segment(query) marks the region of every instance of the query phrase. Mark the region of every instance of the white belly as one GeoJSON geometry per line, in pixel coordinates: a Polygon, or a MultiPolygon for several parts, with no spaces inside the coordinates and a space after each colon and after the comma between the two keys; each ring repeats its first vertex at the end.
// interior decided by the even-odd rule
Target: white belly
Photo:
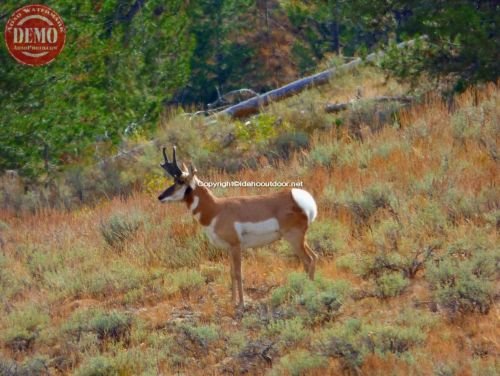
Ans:
{"type": "Polygon", "coordinates": [[[273,242],[281,238],[281,235],[279,231],[279,224],[276,218],[271,218],[267,220],[258,222],[235,222],[235,228],[242,248],[251,248],[263,246],[273,242]]]}

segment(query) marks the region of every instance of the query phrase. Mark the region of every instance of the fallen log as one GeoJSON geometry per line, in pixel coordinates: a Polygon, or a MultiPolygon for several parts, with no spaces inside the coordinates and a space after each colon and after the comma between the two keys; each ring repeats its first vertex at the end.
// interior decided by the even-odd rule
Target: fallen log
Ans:
{"type": "MultiPolygon", "coordinates": [[[[347,63],[307,77],[298,80],[281,87],[249,99],[227,108],[218,113],[225,114],[233,118],[242,118],[259,112],[261,107],[264,107],[275,101],[279,101],[299,93],[308,88],[320,86],[329,82],[331,78],[339,72],[343,72],[352,70],[364,62],[373,62],[384,56],[385,52],[379,51],[367,55],[365,59],[357,58],[347,63]]],[[[399,49],[404,48],[416,44],[414,39],[409,41],[400,43],[395,46],[399,49]]],[[[424,36],[419,39],[427,38],[424,36]]]]}
{"type": "Polygon", "coordinates": [[[416,98],[409,96],[382,96],[378,97],[361,99],[360,100],[341,103],[329,104],[325,106],[324,110],[328,113],[336,113],[347,109],[356,103],[363,100],[379,103],[384,102],[389,102],[393,101],[405,103],[411,103],[416,98]]]}

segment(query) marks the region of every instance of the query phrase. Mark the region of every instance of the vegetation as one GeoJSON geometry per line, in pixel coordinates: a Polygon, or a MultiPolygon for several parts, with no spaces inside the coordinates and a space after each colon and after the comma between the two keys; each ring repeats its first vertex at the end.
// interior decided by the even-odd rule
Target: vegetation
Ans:
{"type": "MultiPolygon", "coordinates": [[[[157,205],[155,196],[166,184],[152,175],[144,175],[144,187],[127,198],[115,198],[73,210],[47,209],[33,213],[0,211],[2,247],[0,276],[1,300],[0,330],[1,368],[31,373],[41,369],[66,374],[174,373],[239,372],[280,374],[355,373],[397,373],[451,374],[457,367],[472,374],[495,374],[496,332],[493,308],[498,298],[498,195],[492,187],[497,178],[495,157],[489,144],[498,120],[498,89],[494,84],[471,90],[456,98],[457,110],[451,114],[438,98],[399,112],[391,122],[371,130],[369,122],[362,126],[363,136],[350,127],[349,112],[342,116],[342,125],[308,104],[325,96],[333,96],[354,90],[359,79],[373,91],[399,86],[394,81],[383,84],[384,77],[373,69],[365,69],[331,85],[325,93],[310,92],[289,100],[290,112],[281,103],[271,107],[266,117],[252,120],[261,125],[274,118],[310,134],[308,150],[292,151],[287,161],[280,161],[277,168],[245,169],[233,174],[204,169],[200,176],[213,180],[303,180],[316,197],[321,211],[309,230],[310,244],[321,256],[316,281],[308,280],[297,259],[280,244],[247,253],[243,263],[249,307],[242,317],[237,316],[230,302],[228,262],[224,253],[213,249],[181,205],[157,205]],[[321,125],[302,124],[293,108],[303,103],[321,125]],[[337,158],[327,165],[316,163],[317,151],[335,145],[337,158]]],[[[157,154],[148,152],[132,166],[156,163],[157,154]]],[[[263,147],[241,138],[234,142],[252,152],[263,147]]],[[[216,192],[222,195],[249,194],[236,188],[216,192]]],[[[242,125],[221,120],[221,126],[236,129],[242,125]]],[[[255,162],[272,165],[276,161],[271,157],[255,162]]],[[[163,127],[177,126],[178,118],[174,118],[163,127]]]]}
{"type": "MultiPolygon", "coordinates": [[[[61,14],[68,27],[68,41],[63,54],[48,66],[35,69],[19,66],[0,48],[0,172],[0,375],[66,374],[83,375],[229,374],[310,375],[490,375],[499,374],[497,308],[500,291],[498,161],[499,108],[498,69],[493,58],[498,43],[494,2],[431,2],[343,1],[154,1],[46,1],[61,14]],[[282,243],[244,253],[243,268],[247,310],[239,314],[231,304],[228,254],[213,247],[182,204],[159,205],[157,195],[170,183],[161,173],[159,146],[176,143],[183,161],[193,160],[203,181],[302,181],[318,202],[319,214],[308,230],[308,243],[320,256],[314,281],[308,280],[296,256],[282,243]],[[258,92],[365,53],[383,42],[428,34],[407,53],[390,49],[386,60],[339,75],[327,85],[270,105],[259,115],[236,121],[219,116],[204,117],[187,113],[227,91],[249,86],[258,92]],[[405,105],[370,101],[371,97],[414,94],[413,103],[405,105]],[[340,113],[325,113],[324,104],[353,101],[352,106],[340,113]]],[[[273,189],[215,188],[217,196],[257,194],[273,189]]],[[[21,2],[4,1],[0,7],[0,25],[21,2]]]]}

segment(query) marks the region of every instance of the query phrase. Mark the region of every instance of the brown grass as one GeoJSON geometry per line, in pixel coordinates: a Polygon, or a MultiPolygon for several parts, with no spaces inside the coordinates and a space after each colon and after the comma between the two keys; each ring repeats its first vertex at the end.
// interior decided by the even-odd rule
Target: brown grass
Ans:
{"type": "MultiPolygon", "coordinates": [[[[16,291],[0,301],[0,335],[9,330],[7,316],[33,303],[49,311],[50,323],[38,333],[32,348],[26,351],[15,351],[0,337],[0,356],[21,361],[40,355],[53,359],[47,363],[53,374],[70,374],[97,353],[82,348],[82,343],[68,338],[62,329],[73,313],[92,308],[123,311],[133,315],[136,330],[141,322],[143,334],[136,339],[103,347],[100,354],[112,359],[127,351],[136,350],[161,373],[168,374],[179,371],[185,374],[222,374],[226,360],[234,362],[241,372],[258,358],[239,358],[230,356],[229,337],[237,331],[243,331],[245,341],[265,341],[260,330],[266,325],[261,322],[257,328],[245,327],[245,320],[236,315],[230,303],[228,262],[223,254],[217,259],[211,261],[203,248],[191,268],[205,277],[202,283],[173,294],[168,293],[169,278],[177,269],[170,268],[160,252],[186,252],[195,247],[208,247],[202,236],[192,243],[201,229],[188,215],[184,205],[158,205],[155,194],[137,192],[127,199],[116,198],[70,212],[46,209],[33,214],[22,214],[0,211],[0,220],[9,227],[0,234],[4,242],[0,255],[6,259],[8,272],[13,276],[5,286],[0,275],[2,293],[15,286],[16,291]],[[145,223],[120,251],[110,248],[99,234],[99,223],[114,213],[129,213],[133,211],[143,213],[145,223]],[[206,346],[183,334],[178,325],[215,325],[220,338],[206,346]],[[157,334],[172,341],[165,357],[155,362],[150,338],[157,334]],[[61,275],[68,279],[63,284],[55,285],[51,282],[61,275]],[[59,367],[54,360],[58,353],[66,362],[59,367]],[[131,291],[137,291],[135,299],[129,298],[131,291]],[[44,260],[43,255],[52,257],[53,261],[44,260]],[[102,285],[95,281],[100,277],[104,278],[102,285]],[[111,273],[113,263],[119,270],[111,273]],[[136,279],[136,286],[127,285],[136,279]],[[126,267],[125,276],[119,273],[126,267]],[[80,283],[91,287],[80,288],[80,283]]],[[[497,192],[489,202],[479,202],[479,211],[470,217],[448,218],[445,198],[451,187],[473,201],[487,188],[496,189],[499,182],[498,165],[484,145],[487,130],[479,130],[479,136],[458,139],[451,126],[453,115],[438,98],[430,97],[423,103],[398,114],[399,128],[387,126],[359,140],[344,129],[317,132],[308,150],[294,155],[289,162],[280,162],[278,170],[269,166],[266,160],[261,160],[262,168],[229,175],[215,171],[200,174],[212,180],[302,180],[320,203],[318,221],[334,219],[351,229],[346,244],[334,258],[322,258],[317,272],[328,280],[348,280],[354,291],[369,291],[374,281],[357,273],[355,265],[340,268],[336,261],[343,256],[355,256],[353,264],[360,264],[365,256],[375,255],[379,251],[373,235],[381,221],[393,217],[387,209],[379,209],[361,228],[349,203],[368,188],[379,183],[388,184],[398,201],[395,209],[402,227],[401,243],[406,241],[419,247],[438,239],[437,255],[441,255],[456,238],[479,231],[488,244],[498,244],[498,224],[490,226],[483,215],[498,210],[500,199],[497,192]],[[316,165],[306,169],[315,148],[339,142],[342,155],[352,152],[351,159],[328,168],[316,165]],[[422,208],[435,204],[445,219],[445,226],[441,231],[431,228],[426,217],[419,223],[422,208]],[[360,167],[360,156],[368,151],[372,155],[366,166],[360,167]],[[431,194],[416,186],[425,182],[428,177],[431,194]],[[326,196],[329,189],[337,193],[333,198],[326,196]]],[[[436,313],[429,310],[430,304],[419,304],[433,299],[424,271],[417,274],[403,294],[383,300],[369,295],[362,299],[348,298],[334,321],[309,326],[309,351],[314,351],[315,334],[324,327],[353,318],[379,324],[393,321],[403,307],[430,315],[437,321],[431,330],[426,330],[424,343],[408,350],[407,355],[368,353],[357,373],[367,375],[430,375],[443,364],[455,369],[454,375],[473,375],[479,367],[498,370],[499,339],[498,306],[495,300],[488,314],[475,313],[451,318],[446,310],[438,306],[436,313]]],[[[284,285],[291,272],[302,270],[295,258],[277,254],[278,244],[262,250],[247,251],[243,264],[245,294],[252,300],[244,317],[255,315],[261,321],[274,288],[284,285]]],[[[457,98],[457,110],[482,111],[477,105],[488,101],[497,105],[494,112],[484,113],[484,122],[498,131],[498,88],[493,84],[469,91],[457,98]]],[[[350,374],[336,357],[329,361],[329,374],[350,374]]],[[[274,365],[292,349],[274,347],[272,351],[274,365]]],[[[227,195],[248,194],[252,191],[241,188],[224,191],[227,195]]],[[[271,365],[261,362],[254,374],[266,373],[271,365]]],[[[382,86],[373,85],[366,95],[383,93],[382,86]]],[[[322,374],[322,368],[311,368],[306,374],[322,374]]],[[[348,97],[347,91],[334,97],[340,102],[348,97]]],[[[494,141],[498,147],[498,132],[494,141]]],[[[341,88],[333,85],[332,92],[341,88]]]]}

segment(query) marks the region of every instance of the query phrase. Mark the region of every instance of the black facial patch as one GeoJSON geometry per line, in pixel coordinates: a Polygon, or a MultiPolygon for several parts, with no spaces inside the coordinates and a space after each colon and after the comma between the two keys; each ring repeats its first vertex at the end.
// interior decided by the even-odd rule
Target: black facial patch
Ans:
{"type": "Polygon", "coordinates": [[[189,185],[185,191],[184,196],[184,198],[192,192],[193,190],[189,185]]]}
{"type": "Polygon", "coordinates": [[[158,196],[158,200],[160,200],[161,201],[167,197],[171,196],[176,190],[176,185],[178,184],[174,184],[168,188],[162,193],[158,196]]]}

